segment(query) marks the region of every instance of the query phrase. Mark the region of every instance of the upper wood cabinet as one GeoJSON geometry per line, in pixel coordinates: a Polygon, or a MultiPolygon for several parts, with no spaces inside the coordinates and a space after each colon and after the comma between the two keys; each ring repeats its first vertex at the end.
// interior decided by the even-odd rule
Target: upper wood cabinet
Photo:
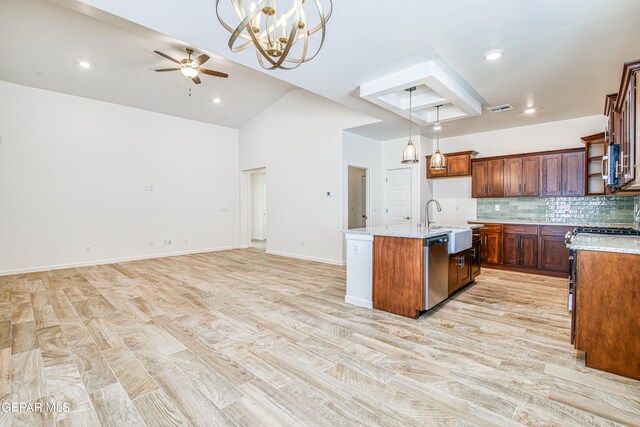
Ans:
{"type": "Polygon", "coordinates": [[[540,196],[580,196],[584,195],[585,189],[585,176],[584,172],[585,156],[584,150],[579,151],[559,154],[542,155],[541,166],[541,181],[540,196]]]}
{"type": "Polygon", "coordinates": [[[531,157],[509,158],[504,160],[504,195],[507,197],[530,196],[539,196],[539,168],[540,158],[536,156],[531,157]]]}
{"type": "Polygon", "coordinates": [[[472,163],[472,197],[476,198],[487,197],[504,197],[504,159],[495,159],[493,160],[477,160],[472,163]]]}
{"type": "Polygon", "coordinates": [[[472,161],[472,198],[495,197],[582,196],[585,192],[585,148],[544,152],[476,159],[472,161]]]}
{"type": "Polygon", "coordinates": [[[446,153],[443,154],[446,161],[446,169],[437,170],[433,170],[429,167],[431,156],[426,156],[426,162],[427,178],[430,179],[468,176],[471,176],[471,161],[478,153],[475,151],[464,151],[466,152],[446,153]]]}

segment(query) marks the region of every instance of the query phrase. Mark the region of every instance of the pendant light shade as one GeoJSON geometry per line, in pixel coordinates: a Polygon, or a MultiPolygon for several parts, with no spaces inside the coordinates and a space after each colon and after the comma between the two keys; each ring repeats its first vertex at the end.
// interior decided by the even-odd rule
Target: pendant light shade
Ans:
{"type": "Polygon", "coordinates": [[[429,168],[433,170],[441,170],[446,169],[446,160],[444,156],[441,152],[439,148],[439,131],[441,127],[439,120],[439,108],[443,105],[439,105],[435,108],[437,109],[436,134],[436,143],[437,141],[436,152],[431,156],[429,168]]]}
{"type": "Polygon", "coordinates": [[[410,139],[408,143],[404,148],[403,151],[402,159],[401,163],[406,164],[418,163],[418,155],[417,150],[415,146],[410,139]]]}
{"type": "Polygon", "coordinates": [[[401,163],[406,164],[413,164],[419,162],[417,149],[413,143],[411,139],[412,133],[412,92],[417,89],[413,86],[412,88],[404,89],[409,92],[409,101],[410,106],[409,111],[409,140],[407,144],[403,150],[403,154],[401,163]]]}

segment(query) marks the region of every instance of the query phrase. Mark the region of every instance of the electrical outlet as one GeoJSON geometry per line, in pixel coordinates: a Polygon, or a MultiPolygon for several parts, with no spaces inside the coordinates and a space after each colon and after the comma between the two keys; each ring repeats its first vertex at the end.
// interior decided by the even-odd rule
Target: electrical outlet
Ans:
{"type": "Polygon", "coordinates": [[[220,208],[220,212],[227,213],[225,212],[230,212],[230,208],[226,207],[228,208],[220,208]]]}
{"type": "Polygon", "coordinates": [[[91,248],[90,246],[86,246],[86,253],[91,253],[91,248]]]}
{"type": "Polygon", "coordinates": [[[500,205],[496,204],[494,207],[494,208],[496,212],[500,211],[500,205]]]}
{"type": "Polygon", "coordinates": [[[359,254],[359,246],[356,244],[354,244],[353,247],[353,254],[359,254]]]}
{"type": "Polygon", "coordinates": [[[189,242],[188,238],[187,240],[186,238],[184,241],[185,244],[188,244],[189,242]]]}
{"type": "Polygon", "coordinates": [[[149,247],[154,247],[154,241],[149,241],[149,247]]]}
{"type": "Polygon", "coordinates": [[[305,242],[303,241],[301,241],[301,247],[304,247],[305,246],[305,242]]]}
{"type": "Polygon", "coordinates": [[[455,206],[455,211],[458,212],[460,211],[460,206],[458,205],[455,206]]]}

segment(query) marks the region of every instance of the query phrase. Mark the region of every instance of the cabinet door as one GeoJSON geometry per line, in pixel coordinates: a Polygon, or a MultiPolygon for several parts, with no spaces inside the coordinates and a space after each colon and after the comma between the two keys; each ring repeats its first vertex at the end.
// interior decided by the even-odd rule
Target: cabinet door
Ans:
{"type": "Polygon", "coordinates": [[[540,268],[542,269],[569,273],[569,250],[566,246],[564,237],[560,236],[541,236],[540,241],[540,268]]]}
{"type": "Polygon", "coordinates": [[[567,196],[579,196],[584,195],[585,180],[584,167],[584,152],[578,152],[574,153],[562,154],[562,195],[567,196]]]}
{"type": "MultiPolygon", "coordinates": [[[[446,177],[447,175],[447,168],[443,169],[431,169],[430,166],[430,162],[431,156],[427,156],[426,159],[426,164],[427,178],[430,179],[436,177],[446,177]]],[[[448,163],[448,161],[450,159],[446,159],[448,163]]]]}
{"type": "Polygon", "coordinates": [[[541,165],[541,181],[540,196],[562,196],[562,154],[555,154],[553,155],[548,155],[542,156],[541,165]]]}
{"type": "Polygon", "coordinates": [[[522,182],[523,162],[523,158],[510,158],[505,160],[504,167],[504,195],[508,197],[519,196],[522,194],[522,182]]]}
{"type": "Polygon", "coordinates": [[[472,198],[478,198],[487,197],[487,187],[488,165],[486,161],[482,161],[478,162],[472,162],[472,198]]]}
{"type": "Polygon", "coordinates": [[[503,234],[503,256],[502,260],[503,264],[512,265],[519,265],[520,239],[520,235],[516,234],[503,234]]]}
{"type": "Polygon", "coordinates": [[[474,240],[471,251],[471,279],[474,280],[480,274],[481,270],[481,246],[482,248],[481,240],[474,240]]]}
{"type": "Polygon", "coordinates": [[[458,265],[459,261],[459,255],[450,255],[449,261],[448,284],[448,294],[450,295],[454,293],[459,287],[459,283],[458,273],[459,269],[458,265]]]}
{"type": "Polygon", "coordinates": [[[486,248],[486,263],[493,264],[500,264],[501,259],[502,245],[501,233],[487,233],[485,242],[486,248]]]}
{"type": "Polygon", "coordinates": [[[500,159],[501,160],[491,160],[487,162],[487,174],[488,188],[487,193],[488,197],[504,197],[504,160],[500,159]]]}
{"type": "Polygon", "coordinates": [[[533,157],[524,157],[522,160],[522,187],[521,196],[539,196],[540,157],[531,156],[533,157]]]}
{"type": "Polygon", "coordinates": [[[472,280],[472,250],[468,248],[464,253],[460,254],[460,260],[458,276],[459,286],[461,287],[471,282],[472,280]]]}
{"type": "Polygon", "coordinates": [[[446,158],[447,166],[447,176],[451,177],[456,176],[467,176],[471,174],[471,156],[467,154],[462,155],[450,156],[446,158]]]}
{"type": "Polygon", "coordinates": [[[528,267],[536,268],[538,264],[537,260],[538,250],[538,237],[535,235],[520,235],[519,238],[520,249],[519,250],[519,265],[523,266],[528,267]]]}

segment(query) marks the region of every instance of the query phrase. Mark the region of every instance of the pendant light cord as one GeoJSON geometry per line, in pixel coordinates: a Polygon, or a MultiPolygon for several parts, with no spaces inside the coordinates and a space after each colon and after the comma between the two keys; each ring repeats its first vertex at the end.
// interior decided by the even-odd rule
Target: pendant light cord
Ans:
{"type": "Polygon", "coordinates": [[[412,96],[413,88],[410,88],[409,91],[410,97],[410,101],[409,120],[409,140],[411,143],[412,137],[412,96]]]}

